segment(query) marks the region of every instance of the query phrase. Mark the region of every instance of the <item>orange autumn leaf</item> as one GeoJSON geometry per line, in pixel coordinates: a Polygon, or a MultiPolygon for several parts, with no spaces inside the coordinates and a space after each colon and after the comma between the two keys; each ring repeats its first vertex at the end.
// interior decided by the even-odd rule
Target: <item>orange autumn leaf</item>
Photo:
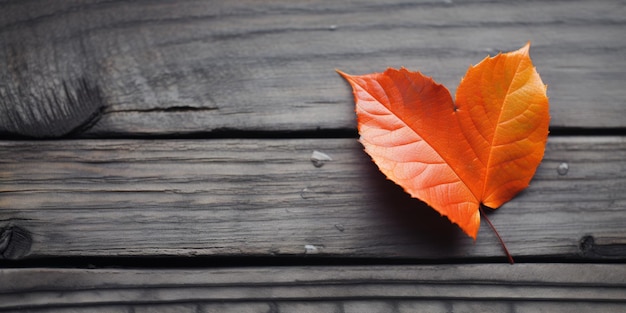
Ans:
{"type": "Polygon", "coordinates": [[[458,87],[455,102],[447,88],[418,72],[412,72],[406,69],[388,69],[384,72],[354,76],[338,71],[352,86],[355,100],[360,141],[381,171],[413,197],[420,199],[461,227],[465,233],[475,239],[480,225],[480,206],[498,208],[528,186],[543,156],[548,133],[549,115],[546,88],[530,60],[528,44],[519,50],[486,58],[475,66],[470,67],[458,87]]]}

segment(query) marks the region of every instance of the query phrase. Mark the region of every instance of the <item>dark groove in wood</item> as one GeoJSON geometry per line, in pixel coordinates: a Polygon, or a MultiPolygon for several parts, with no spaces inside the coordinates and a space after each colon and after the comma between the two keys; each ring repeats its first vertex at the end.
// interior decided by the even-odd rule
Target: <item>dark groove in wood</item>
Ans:
{"type": "MultiPolygon", "coordinates": [[[[366,266],[431,265],[490,264],[503,264],[507,263],[506,257],[483,257],[463,259],[435,259],[385,258],[386,257],[370,258],[337,256],[309,257],[298,257],[278,256],[274,257],[260,256],[223,257],[219,256],[211,257],[201,257],[185,257],[52,257],[14,260],[0,259],[0,268],[46,268],[69,269],[96,269],[119,268],[146,269],[205,269],[263,267],[282,267],[305,266],[315,267],[332,266],[366,266]]],[[[530,257],[523,256],[515,258],[517,264],[626,264],[625,259],[614,259],[602,257],[585,259],[575,258],[570,256],[530,257]]]]}
{"type": "MultiPolygon", "coordinates": [[[[323,129],[307,131],[266,131],[262,130],[254,131],[225,128],[204,132],[177,133],[163,134],[108,134],[102,133],[96,137],[82,135],[80,131],[72,132],[60,138],[35,138],[6,133],[0,133],[0,140],[4,140],[8,141],[29,139],[44,140],[71,139],[81,140],[82,139],[119,139],[138,140],[142,139],[161,140],[182,140],[187,139],[191,140],[214,139],[312,139],[316,138],[321,139],[358,139],[359,136],[356,129],[323,129]]],[[[593,136],[626,136],[626,128],[572,128],[554,127],[550,129],[549,137],[593,136]]],[[[183,112],[206,111],[217,110],[210,107],[205,108],[189,107],[172,107],[168,108],[155,108],[142,110],[142,112],[183,112]]],[[[138,112],[133,109],[125,112],[138,112]]],[[[90,122],[87,126],[94,126],[90,122]]]]}

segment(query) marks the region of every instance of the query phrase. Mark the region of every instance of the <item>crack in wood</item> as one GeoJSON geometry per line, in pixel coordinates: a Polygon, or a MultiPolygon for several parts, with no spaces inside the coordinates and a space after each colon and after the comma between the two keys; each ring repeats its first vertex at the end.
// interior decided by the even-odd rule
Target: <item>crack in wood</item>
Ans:
{"type": "Polygon", "coordinates": [[[143,109],[139,108],[133,109],[118,109],[106,110],[103,114],[122,113],[183,113],[189,112],[208,111],[215,111],[220,109],[218,107],[204,106],[171,106],[169,107],[159,107],[145,108],[143,109]]]}

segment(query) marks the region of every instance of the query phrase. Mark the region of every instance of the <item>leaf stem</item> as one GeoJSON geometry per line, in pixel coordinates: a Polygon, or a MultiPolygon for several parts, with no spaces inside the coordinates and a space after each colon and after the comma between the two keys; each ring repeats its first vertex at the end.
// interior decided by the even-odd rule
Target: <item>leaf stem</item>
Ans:
{"type": "Polygon", "coordinates": [[[479,207],[480,213],[485,219],[488,224],[490,227],[494,232],[502,247],[507,257],[510,264],[514,264],[514,261],[512,256],[509,252],[504,242],[497,231],[495,227],[491,222],[485,213],[483,209],[482,203],[479,207]]]}

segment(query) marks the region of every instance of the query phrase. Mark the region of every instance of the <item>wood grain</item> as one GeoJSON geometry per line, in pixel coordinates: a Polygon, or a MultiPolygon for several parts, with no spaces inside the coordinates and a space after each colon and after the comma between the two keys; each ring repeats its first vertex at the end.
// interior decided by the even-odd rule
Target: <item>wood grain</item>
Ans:
{"type": "Polygon", "coordinates": [[[73,312],[77,310],[93,312],[330,312],[520,312],[622,312],[626,297],[626,267],[616,264],[533,264],[511,265],[484,264],[476,265],[300,267],[285,267],[159,270],[115,269],[0,269],[0,277],[5,284],[0,285],[0,311],[73,312]]]}
{"type": "Polygon", "coordinates": [[[530,40],[533,60],[549,89],[553,129],[590,129],[624,135],[626,110],[626,7],[622,1],[410,1],[390,0],[341,2],[326,0],[297,1],[275,0],[196,1],[45,0],[0,2],[0,138],[9,139],[28,137],[127,138],[119,140],[0,141],[0,267],[0,312],[399,312],[622,312],[626,302],[626,137],[550,136],[544,160],[527,191],[489,215],[519,264],[486,264],[506,260],[493,233],[484,224],[475,242],[420,201],[411,198],[381,175],[355,139],[317,139],[301,137],[350,137],[356,133],[352,98],[347,84],[334,71],[336,67],[355,75],[402,66],[430,75],[453,91],[469,65],[497,52],[517,49],[530,40]],[[189,140],[129,140],[143,136],[153,138],[199,138],[189,140]],[[302,264],[345,264],[341,266],[306,266],[302,264]],[[348,264],[386,264],[355,267],[348,264]]]}
{"type": "MultiPolygon", "coordinates": [[[[359,74],[402,66],[431,75],[453,91],[469,65],[475,64],[487,55],[517,49],[528,41],[532,42],[531,55],[549,90],[553,127],[626,128],[626,73],[626,31],[626,7],[618,1],[559,1],[524,3],[500,1],[423,1],[412,3],[399,1],[341,2],[320,0],[303,2],[283,1],[179,1],[175,3],[148,1],[77,1],[20,3],[2,2],[0,8],[0,132],[29,134],[37,123],[74,118],[77,125],[83,125],[84,115],[71,115],[71,109],[83,108],[63,102],[45,106],[45,98],[67,99],[79,92],[63,87],[84,81],[102,96],[103,112],[97,122],[82,137],[201,134],[228,130],[255,131],[301,131],[355,129],[355,121],[350,90],[333,69],[338,68],[350,73],[359,74]],[[33,109],[39,114],[27,114],[33,109]]],[[[43,123],[38,134],[55,123],[43,123]]]]}
{"type": "MultiPolygon", "coordinates": [[[[110,140],[88,141],[0,142],[0,228],[29,235],[32,241],[28,251],[18,250],[4,258],[111,256],[298,256],[440,259],[505,258],[490,228],[482,226],[476,243],[423,203],[408,196],[398,187],[382,176],[354,139],[251,140],[110,140]],[[333,159],[319,167],[310,159],[316,149],[333,159]]],[[[550,137],[545,157],[529,188],[490,216],[514,256],[521,258],[555,258],[624,260],[626,241],[626,137],[550,137]]]]}

